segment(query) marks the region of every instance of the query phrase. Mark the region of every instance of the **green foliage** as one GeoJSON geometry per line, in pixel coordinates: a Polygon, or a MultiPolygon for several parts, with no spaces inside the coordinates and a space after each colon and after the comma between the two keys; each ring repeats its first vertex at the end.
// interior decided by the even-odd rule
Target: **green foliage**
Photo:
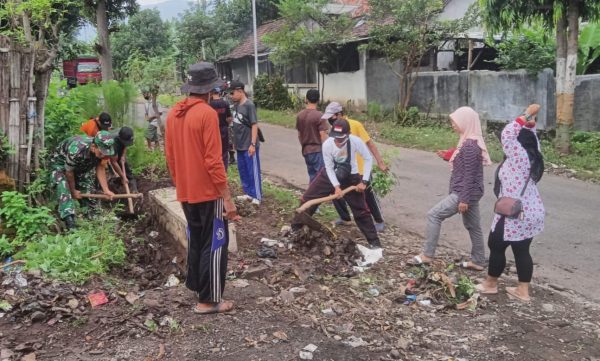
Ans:
{"type": "Polygon", "coordinates": [[[600,23],[589,23],[580,31],[578,45],[577,74],[581,75],[586,74],[589,67],[593,63],[600,57],[600,23]]]}
{"type": "Polygon", "coordinates": [[[8,158],[8,156],[14,153],[14,149],[13,148],[9,143],[8,139],[4,133],[4,132],[1,128],[0,131],[0,169],[3,169],[3,164],[8,158]]]}
{"type": "Polygon", "coordinates": [[[102,91],[104,102],[104,109],[111,115],[113,122],[113,127],[119,127],[123,125],[130,106],[135,99],[137,92],[133,84],[126,82],[120,82],[112,80],[107,82],[102,82],[102,91]]]}
{"type": "Polygon", "coordinates": [[[271,124],[283,126],[287,128],[295,128],[296,124],[296,114],[291,111],[277,111],[260,108],[258,108],[257,113],[259,121],[265,122],[271,124]]]}
{"type": "Polygon", "coordinates": [[[125,246],[122,240],[118,237],[117,222],[113,213],[102,214],[98,220],[81,222],[79,228],[67,234],[45,235],[35,242],[28,242],[22,251],[18,252],[15,257],[26,261],[25,265],[26,269],[39,269],[53,278],[71,282],[83,283],[92,275],[105,273],[109,267],[122,264],[125,259],[125,246]]]}
{"type": "Polygon", "coordinates": [[[283,23],[280,29],[263,36],[262,41],[272,49],[269,59],[275,64],[294,66],[299,62],[308,60],[315,61],[319,64],[319,71],[326,74],[330,71],[332,60],[337,60],[334,53],[343,45],[351,39],[351,30],[354,23],[346,13],[335,17],[324,13],[322,9],[329,2],[325,0],[281,0],[278,7],[283,23]]]}
{"type": "MultiPolygon", "coordinates": [[[[382,172],[376,165],[373,168],[371,185],[374,191],[379,197],[384,198],[392,191],[393,187],[396,183],[396,179],[394,175],[391,171],[386,172],[382,172]]],[[[382,155],[383,161],[389,169],[394,158],[398,156],[398,150],[391,150],[389,151],[384,151],[382,155]]]]}
{"type": "Polygon", "coordinates": [[[2,206],[0,209],[0,217],[7,228],[14,229],[15,235],[11,242],[14,246],[19,246],[28,241],[34,240],[42,234],[48,231],[48,228],[55,223],[55,219],[51,214],[51,210],[46,207],[32,207],[28,205],[26,195],[18,192],[10,191],[6,191],[1,194],[2,206]]]}
{"type": "Polygon", "coordinates": [[[367,106],[367,113],[368,119],[373,121],[376,122],[380,122],[384,120],[386,116],[385,111],[385,110],[382,105],[376,102],[369,102],[367,106]]]}
{"type": "Polygon", "coordinates": [[[165,107],[171,108],[174,105],[185,98],[183,95],[179,96],[171,94],[160,94],[157,99],[159,104],[165,107]]]}
{"type": "Polygon", "coordinates": [[[153,97],[157,97],[159,93],[174,93],[177,85],[179,85],[179,80],[175,78],[174,71],[176,66],[174,58],[170,56],[154,57],[146,58],[137,53],[133,53],[130,57],[125,68],[128,76],[131,81],[144,92],[150,93],[153,97]]]}
{"type": "Polygon", "coordinates": [[[555,69],[555,40],[549,36],[540,25],[521,29],[508,38],[499,43],[496,47],[498,51],[498,55],[494,60],[504,70],[526,69],[528,73],[535,74],[546,68],[555,69]]]}
{"type": "Polygon", "coordinates": [[[168,53],[172,50],[172,43],[171,34],[168,23],[163,22],[157,9],[146,9],[140,11],[129,18],[127,22],[120,27],[118,32],[114,33],[111,40],[113,52],[113,60],[116,70],[123,74],[129,58],[134,54],[140,57],[149,58],[160,57],[168,53]]]}
{"type": "Polygon", "coordinates": [[[581,179],[590,179],[597,182],[600,181],[600,132],[575,132],[571,137],[571,143],[572,153],[567,155],[561,154],[555,149],[555,144],[550,140],[542,140],[542,151],[546,164],[550,163],[559,166],[568,168],[576,171],[576,176],[581,179]]]}
{"type": "Polygon", "coordinates": [[[253,100],[257,107],[273,110],[280,110],[292,108],[292,102],[287,89],[284,85],[284,78],[277,76],[270,77],[263,73],[256,78],[253,87],[253,100]]]}
{"type": "Polygon", "coordinates": [[[475,283],[466,275],[461,275],[455,287],[456,295],[456,299],[457,303],[463,302],[467,300],[475,293],[476,287],[475,283]]]}
{"type": "Polygon", "coordinates": [[[127,148],[127,159],[135,176],[142,175],[152,180],[157,180],[163,178],[168,177],[168,171],[164,152],[157,150],[152,151],[148,150],[144,136],[144,131],[140,128],[135,129],[134,144],[127,148]]]}

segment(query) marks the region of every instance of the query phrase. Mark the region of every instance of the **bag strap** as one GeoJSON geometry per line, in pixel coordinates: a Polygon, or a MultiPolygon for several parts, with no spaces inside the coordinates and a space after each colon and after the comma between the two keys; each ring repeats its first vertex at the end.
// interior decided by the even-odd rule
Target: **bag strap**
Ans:
{"type": "Polygon", "coordinates": [[[345,163],[350,164],[351,164],[351,140],[349,136],[347,143],[347,158],[345,162],[345,163]]]}
{"type": "Polygon", "coordinates": [[[531,171],[527,178],[524,186],[520,194],[520,196],[521,198],[524,194],[529,182],[531,178],[531,171]]]}
{"type": "Polygon", "coordinates": [[[240,122],[245,126],[249,128],[252,128],[252,125],[246,120],[246,116],[238,111],[238,105],[236,105],[235,108],[236,114],[239,114],[241,117],[240,122]]]}

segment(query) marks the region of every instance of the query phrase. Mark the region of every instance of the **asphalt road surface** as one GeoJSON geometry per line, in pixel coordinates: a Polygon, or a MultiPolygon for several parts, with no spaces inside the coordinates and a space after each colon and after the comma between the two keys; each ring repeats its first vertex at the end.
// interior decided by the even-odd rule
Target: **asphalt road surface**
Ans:
{"type": "MultiPolygon", "coordinates": [[[[600,216],[600,186],[563,177],[545,174],[539,185],[547,213],[544,232],[533,240],[532,255],[535,263],[534,278],[543,278],[549,282],[569,288],[595,301],[600,301],[600,289],[597,278],[600,274],[600,228],[597,223],[600,216]]],[[[447,194],[450,172],[448,164],[431,152],[399,148],[399,157],[393,161],[392,170],[397,177],[397,183],[392,193],[381,202],[386,222],[399,226],[406,230],[424,235],[426,212],[447,194]]],[[[266,124],[260,124],[266,139],[260,150],[263,172],[282,178],[294,186],[306,188],[308,177],[295,130],[266,124]]],[[[440,246],[459,248],[467,257],[470,251],[470,240],[459,215],[443,222],[440,246]]],[[[492,221],[494,197],[492,181],[496,165],[485,168],[485,194],[480,203],[483,230],[486,237],[492,221]]],[[[379,145],[381,150],[392,146],[379,145]]],[[[507,256],[512,252],[507,249],[507,256]]]]}

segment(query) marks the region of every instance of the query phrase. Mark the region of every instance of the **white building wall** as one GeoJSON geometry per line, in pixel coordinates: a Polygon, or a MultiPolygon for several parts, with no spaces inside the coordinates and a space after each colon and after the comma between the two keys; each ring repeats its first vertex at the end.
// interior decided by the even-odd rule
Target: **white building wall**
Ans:
{"type": "Polygon", "coordinates": [[[355,72],[344,72],[328,74],[324,76],[324,89],[322,97],[323,101],[337,101],[345,107],[350,103],[353,110],[357,110],[362,111],[367,109],[367,94],[366,73],[365,69],[366,57],[365,52],[360,52],[360,69],[355,72]]]}

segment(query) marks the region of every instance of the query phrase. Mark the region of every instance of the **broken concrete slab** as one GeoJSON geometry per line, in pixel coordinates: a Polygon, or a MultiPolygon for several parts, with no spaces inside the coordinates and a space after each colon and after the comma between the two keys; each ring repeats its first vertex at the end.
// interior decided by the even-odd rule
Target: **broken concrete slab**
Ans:
{"type": "MultiPolygon", "coordinates": [[[[184,249],[187,249],[187,222],[183,211],[180,204],[177,200],[175,187],[170,187],[149,191],[150,214],[172,238],[178,241],[184,249]]],[[[231,252],[237,252],[236,230],[234,224],[229,222],[229,245],[228,250],[231,252]]]]}

